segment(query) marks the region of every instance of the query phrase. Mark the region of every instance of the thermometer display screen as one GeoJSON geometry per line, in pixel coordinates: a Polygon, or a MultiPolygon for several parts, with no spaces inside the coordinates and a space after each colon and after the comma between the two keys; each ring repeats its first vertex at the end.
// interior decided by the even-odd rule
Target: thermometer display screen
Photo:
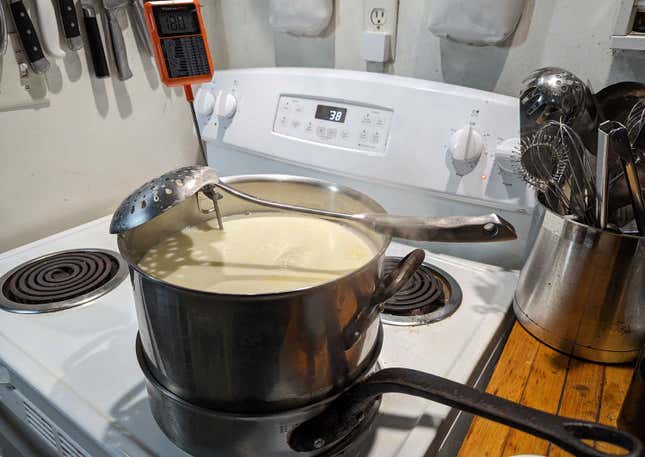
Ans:
{"type": "Polygon", "coordinates": [[[200,30],[195,10],[193,9],[185,9],[165,10],[160,8],[156,13],[159,32],[160,36],[173,36],[199,34],[200,30]]]}
{"type": "Polygon", "coordinates": [[[317,105],[315,116],[316,120],[317,119],[325,120],[335,122],[344,123],[346,118],[347,110],[346,108],[337,107],[324,105],[317,105]]]}

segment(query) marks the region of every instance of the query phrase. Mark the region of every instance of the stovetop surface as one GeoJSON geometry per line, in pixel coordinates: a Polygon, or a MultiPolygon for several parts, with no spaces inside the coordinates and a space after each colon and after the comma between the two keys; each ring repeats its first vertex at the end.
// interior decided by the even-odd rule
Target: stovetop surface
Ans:
{"type": "MultiPolygon", "coordinates": [[[[126,279],[116,289],[88,304],[55,313],[31,315],[0,311],[0,362],[24,379],[58,411],[80,427],[110,455],[139,456],[143,455],[176,456],[187,455],[172,444],[158,428],[150,413],[142,375],[136,360],[134,348],[137,326],[130,281],[126,279]]],[[[456,279],[463,291],[463,303],[453,316],[439,323],[414,327],[384,326],[385,342],[379,361],[382,367],[408,367],[447,377],[459,382],[467,382],[499,329],[510,306],[518,272],[451,257],[427,253],[426,261],[446,271],[456,279]]],[[[394,394],[384,396],[369,457],[423,456],[434,438],[436,429],[448,413],[449,408],[417,398],[394,394]]],[[[49,252],[78,248],[96,248],[117,250],[116,238],[108,233],[109,216],[0,255],[0,276],[22,263],[49,252]]],[[[404,256],[413,247],[393,242],[387,255],[404,256]]]]}

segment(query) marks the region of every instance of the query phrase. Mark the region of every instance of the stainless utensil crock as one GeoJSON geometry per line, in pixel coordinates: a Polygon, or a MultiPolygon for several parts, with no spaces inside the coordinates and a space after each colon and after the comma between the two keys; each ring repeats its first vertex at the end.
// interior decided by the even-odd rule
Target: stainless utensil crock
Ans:
{"type": "Polygon", "coordinates": [[[539,339],[563,352],[594,361],[613,363],[627,362],[636,358],[645,338],[645,238],[615,233],[584,225],[554,213],[539,204],[535,214],[539,231],[533,248],[522,270],[514,299],[514,309],[518,319],[527,330],[539,339]]]}
{"type": "MultiPolygon", "coordinates": [[[[148,249],[170,234],[213,217],[206,209],[211,202],[196,195],[146,223],[118,235],[119,250],[129,264],[142,343],[150,370],[162,385],[185,401],[220,411],[261,413],[292,409],[326,398],[350,385],[374,357],[378,332],[380,305],[403,285],[423,259],[422,250],[407,257],[393,274],[383,277],[382,260],[390,239],[357,224],[346,223],[364,235],[374,246],[375,255],[370,262],[353,272],[330,282],[301,290],[260,295],[238,295],[204,292],[173,285],[150,276],[136,266],[148,249]]],[[[243,191],[282,202],[347,213],[385,212],[380,205],[365,195],[347,188],[308,178],[266,175],[233,177],[223,180],[243,191]]],[[[220,202],[223,216],[270,210],[227,194],[220,202]]]]}

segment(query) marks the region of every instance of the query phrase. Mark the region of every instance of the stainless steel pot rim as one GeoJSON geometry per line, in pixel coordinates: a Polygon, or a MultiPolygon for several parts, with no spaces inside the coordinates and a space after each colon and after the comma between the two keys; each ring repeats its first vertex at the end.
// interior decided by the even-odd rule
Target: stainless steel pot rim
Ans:
{"type": "Polygon", "coordinates": [[[621,233],[617,233],[610,231],[587,225],[570,218],[566,216],[563,216],[546,207],[540,200],[538,204],[544,209],[545,213],[546,212],[557,218],[561,219],[568,224],[575,225],[595,234],[602,234],[603,237],[616,238],[623,239],[625,238],[637,240],[645,240],[645,236],[621,233]]]}
{"type": "MultiPolygon", "coordinates": [[[[164,281],[144,271],[136,264],[128,262],[129,266],[156,284],[160,284],[165,287],[183,292],[188,292],[233,298],[240,300],[249,299],[256,303],[260,301],[272,301],[279,298],[300,294],[304,291],[310,291],[315,293],[316,289],[324,289],[330,284],[347,278],[355,274],[359,274],[368,268],[370,264],[380,258],[385,252],[391,241],[391,237],[384,236],[384,241],[380,249],[373,256],[371,260],[360,267],[344,275],[313,286],[285,291],[256,294],[233,294],[207,291],[189,288],[164,281]]],[[[224,177],[220,179],[227,184],[251,181],[262,182],[275,182],[302,183],[330,189],[334,191],[341,191],[352,198],[372,204],[379,208],[385,213],[385,209],[377,202],[370,197],[349,187],[314,178],[279,174],[250,174],[224,177]]]]}
{"type": "MultiPolygon", "coordinates": [[[[343,389],[324,399],[318,401],[311,404],[287,410],[280,410],[273,413],[256,414],[250,413],[237,413],[215,410],[191,403],[183,399],[172,392],[160,383],[153,375],[148,365],[139,332],[137,332],[135,345],[135,349],[137,360],[146,380],[159,392],[168,399],[181,405],[199,411],[200,413],[218,417],[239,420],[256,421],[265,418],[278,418],[282,416],[290,416],[294,410],[304,413],[330,403],[353,386],[353,384],[348,385],[343,389]]],[[[374,369],[379,369],[378,358],[382,347],[383,339],[383,328],[379,325],[379,333],[376,346],[373,352],[372,363],[366,363],[363,372],[355,379],[359,380],[367,376],[374,369]]]]}

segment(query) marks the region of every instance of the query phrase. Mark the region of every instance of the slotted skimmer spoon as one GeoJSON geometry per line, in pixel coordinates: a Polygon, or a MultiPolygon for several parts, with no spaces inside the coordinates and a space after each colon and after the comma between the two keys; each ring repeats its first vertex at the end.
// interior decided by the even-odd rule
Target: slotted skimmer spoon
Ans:
{"type": "Polygon", "coordinates": [[[317,216],[327,219],[346,220],[360,224],[374,231],[394,237],[420,241],[451,242],[479,242],[516,240],[517,236],[512,225],[496,214],[471,217],[456,216],[437,218],[425,218],[391,215],[378,213],[346,214],[270,201],[250,195],[221,182],[215,170],[206,166],[189,166],[172,171],[150,181],[139,188],[123,201],[114,214],[110,226],[110,233],[119,233],[135,228],[159,215],[200,191],[213,201],[219,224],[223,228],[218,202],[221,197],[213,188],[218,188],[236,197],[265,207],[317,216]]]}

